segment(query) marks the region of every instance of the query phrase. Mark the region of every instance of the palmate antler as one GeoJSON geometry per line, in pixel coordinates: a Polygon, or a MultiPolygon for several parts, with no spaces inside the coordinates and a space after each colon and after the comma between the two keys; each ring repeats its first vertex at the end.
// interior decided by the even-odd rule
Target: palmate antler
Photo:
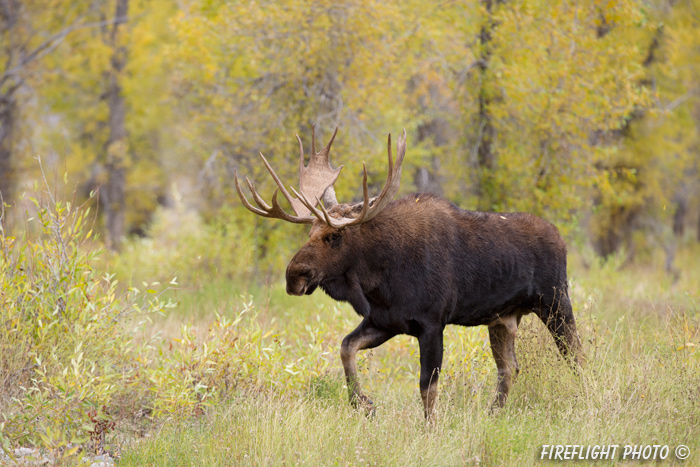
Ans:
{"type": "MultiPolygon", "coordinates": [[[[306,208],[304,203],[297,198],[293,198],[286,189],[264,156],[260,153],[263,162],[278,186],[272,197],[272,206],[268,205],[257,193],[252,182],[246,177],[247,182],[252,195],[259,208],[251,205],[241,190],[237,176],[237,172],[234,171],[235,183],[238,194],[246,208],[262,217],[282,219],[294,223],[313,223],[314,219],[310,210],[306,208]],[[277,191],[281,191],[283,195],[291,205],[296,217],[285,212],[277,202],[277,191]]],[[[315,149],[315,128],[312,128],[312,151],[308,166],[304,165],[304,154],[303,145],[300,138],[296,135],[300,149],[299,172],[300,189],[305,193],[313,193],[314,197],[319,198],[323,197],[325,191],[334,184],[343,166],[333,169],[329,161],[330,148],[337,133],[337,127],[327,146],[317,153],[315,149]]]]}
{"type": "Polygon", "coordinates": [[[396,166],[393,160],[391,150],[391,134],[388,138],[388,160],[389,168],[386,183],[378,197],[370,199],[367,181],[367,171],[364,165],[362,210],[356,218],[343,217],[337,218],[330,215],[327,209],[337,204],[333,187],[343,166],[333,169],[329,161],[330,147],[337,133],[337,127],[327,146],[317,153],[315,149],[315,131],[312,130],[312,151],[308,166],[304,166],[304,154],[301,139],[296,135],[300,146],[299,192],[292,188],[296,198],[292,197],[284,187],[279,178],[261,153],[260,155],[266,167],[278,186],[272,197],[272,206],[268,205],[257,193],[252,182],[246,177],[247,182],[253,198],[259,207],[252,206],[241,190],[236,172],[234,174],[236,189],[245,207],[254,213],[263,217],[280,219],[295,223],[312,223],[317,219],[331,227],[341,228],[366,222],[378,215],[398,193],[400,185],[401,167],[405,155],[406,129],[398,140],[396,166]],[[277,202],[278,190],[282,193],[292,206],[296,216],[286,213],[277,202]],[[320,210],[315,207],[320,204],[320,210]]]}

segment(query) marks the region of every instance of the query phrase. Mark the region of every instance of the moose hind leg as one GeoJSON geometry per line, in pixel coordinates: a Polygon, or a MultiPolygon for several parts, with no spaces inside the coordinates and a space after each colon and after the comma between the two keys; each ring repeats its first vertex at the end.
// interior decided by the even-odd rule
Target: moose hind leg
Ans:
{"type": "Polygon", "coordinates": [[[583,357],[580,340],[578,334],[571,304],[566,287],[562,287],[554,290],[551,296],[547,297],[543,297],[542,306],[538,315],[550,331],[561,354],[569,363],[581,365],[583,357]]]}
{"type": "Polygon", "coordinates": [[[517,321],[515,317],[511,317],[513,322],[493,324],[489,326],[489,333],[490,343],[494,359],[496,363],[498,372],[497,392],[496,397],[492,405],[492,410],[502,408],[506,402],[512,382],[519,371],[515,351],[515,330],[517,330],[517,321]]]}
{"type": "Polygon", "coordinates": [[[357,328],[344,338],[342,342],[340,354],[345,373],[350,402],[354,407],[364,409],[369,416],[373,411],[373,405],[371,400],[361,392],[357,370],[356,359],[356,354],[359,350],[377,347],[391,338],[396,334],[379,328],[371,324],[368,319],[364,319],[357,328]]]}

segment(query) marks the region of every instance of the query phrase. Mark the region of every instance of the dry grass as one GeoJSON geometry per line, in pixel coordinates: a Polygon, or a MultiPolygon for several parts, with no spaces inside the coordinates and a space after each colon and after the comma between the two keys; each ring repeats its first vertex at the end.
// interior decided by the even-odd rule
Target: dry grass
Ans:
{"type": "MultiPolygon", "coordinates": [[[[137,444],[124,455],[120,465],[529,465],[541,463],[538,456],[544,444],[568,444],[669,445],[670,454],[663,464],[680,463],[674,456],[675,445],[686,444],[692,454],[684,465],[695,465],[700,459],[700,373],[698,289],[700,272],[691,259],[699,255],[697,245],[691,245],[679,256],[680,280],[674,283],[652,263],[619,270],[614,261],[585,268],[572,265],[572,295],[589,364],[576,375],[559,358],[550,336],[540,322],[531,316],[523,320],[516,347],[522,370],[505,409],[493,416],[488,412],[495,385],[495,366],[490,355],[485,329],[449,328],[446,334],[445,364],[440,389],[439,416],[433,424],[425,424],[417,388],[418,360],[416,341],[407,337],[398,338],[360,357],[364,385],[379,409],[376,418],[368,419],[347,405],[337,349],[342,338],[359,320],[346,305],[338,306],[320,293],[303,299],[286,297],[278,285],[259,301],[258,321],[288,343],[282,361],[301,359],[323,344],[329,364],[307,380],[303,389],[274,388],[240,391],[235,397],[210,408],[204,417],[165,425],[155,436],[137,444]]],[[[235,300],[218,288],[219,299],[231,305],[235,300]]],[[[190,314],[203,320],[200,308],[190,314]]],[[[619,466],[639,461],[619,460],[619,466]]]]}

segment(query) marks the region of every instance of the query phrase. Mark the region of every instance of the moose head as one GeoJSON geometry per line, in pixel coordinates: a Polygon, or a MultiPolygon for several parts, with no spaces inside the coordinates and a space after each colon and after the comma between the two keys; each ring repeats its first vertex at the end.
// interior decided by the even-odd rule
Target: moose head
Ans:
{"type": "Polygon", "coordinates": [[[388,158],[388,173],[386,182],[378,197],[369,198],[367,169],[363,162],[363,202],[351,204],[338,204],[333,186],[344,166],[335,169],[331,166],[329,158],[330,149],[337,133],[337,127],[326,147],[317,152],[315,146],[315,127],[312,131],[312,151],[308,166],[304,165],[305,156],[301,139],[296,135],[299,145],[299,191],[291,188],[296,197],[290,195],[262,153],[260,157],[277,185],[270,206],[257,193],[253,183],[246,177],[247,184],[258,207],[252,206],[242,192],[236,173],[235,182],[237,191],[245,207],[254,213],[264,217],[280,219],[290,222],[312,225],[308,241],[291,260],[286,270],[287,293],[291,295],[311,294],[324,281],[329,284],[348,270],[353,259],[350,253],[352,242],[344,241],[344,236],[353,234],[346,231],[347,227],[365,223],[376,217],[398,193],[400,187],[401,167],[405,154],[406,131],[400,136],[398,143],[396,164],[392,158],[391,137],[389,133],[387,146],[388,158]],[[284,211],[277,200],[279,190],[291,205],[295,215],[291,215],[284,211]]]}

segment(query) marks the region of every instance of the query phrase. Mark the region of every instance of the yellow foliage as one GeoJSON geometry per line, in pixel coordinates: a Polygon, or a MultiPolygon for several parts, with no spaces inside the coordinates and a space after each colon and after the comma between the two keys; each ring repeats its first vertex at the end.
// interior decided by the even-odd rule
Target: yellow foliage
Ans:
{"type": "MultiPolygon", "coordinates": [[[[341,202],[359,199],[362,162],[368,165],[371,191],[376,191],[385,178],[385,134],[409,130],[409,154],[405,163],[403,192],[414,190],[412,176],[418,168],[429,168],[447,197],[466,208],[530,211],[552,219],[568,233],[575,232],[581,218],[591,214],[602,232],[615,221],[604,210],[639,209],[659,220],[667,216],[656,209],[668,202],[681,177],[693,168],[692,154],[697,143],[699,65],[697,23],[698,1],[651,5],[638,0],[483,2],[367,1],[225,0],[130,0],[130,18],[120,35],[126,50],[126,67],[119,80],[127,105],[128,224],[140,232],[167,194],[167,183],[186,178],[197,198],[190,202],[211,219],[220,205],[235,199],[230,180],[234,169],[256,181],[262,194],[271,194],[272,182],[256,156],[262,150],[287,185],[296,183],[297,144],[293,135],[299,133],[309,154],[311,126],[315,124],[318,146],[324,144],[336,125],[341,128],[331,155],[334,165],[346,165],[335,189],[341,202]],[[478,150],[487,138],[493,163],[480,163],[478,150]]],[[[60,150],[61,166],[85,194],[105,180],[101,168],[107,158],[108,106],[104,99],[113,48],[110,25],[75,30],[35,68],[29,80],[39,99],[28,119],[36,122],[33,151],[60,150]]],[[[96,21],[113,16],[114,3],[52,1],[45,9],[36,7],[22,31],[34,46],[46,37],[34,29],[54,30],[76,18],[96,21]]],[[[302,235],[273,223],[249,219],[260,232],[262,256],[285,250],[277,245],[302,235]]]]}

